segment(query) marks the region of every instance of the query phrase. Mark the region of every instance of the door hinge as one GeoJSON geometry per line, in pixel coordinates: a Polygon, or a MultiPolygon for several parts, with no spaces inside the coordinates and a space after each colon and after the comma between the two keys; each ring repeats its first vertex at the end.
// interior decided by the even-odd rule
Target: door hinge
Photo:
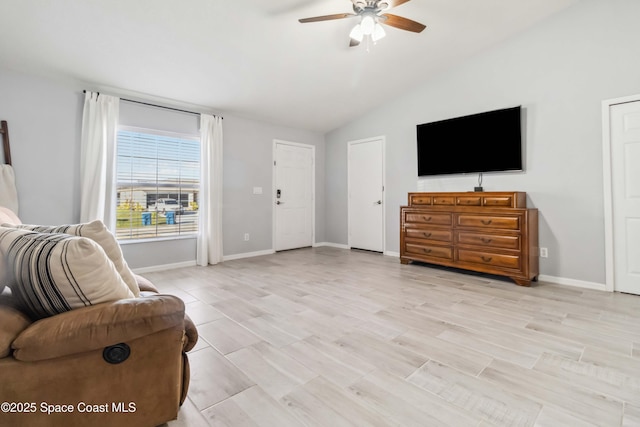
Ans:
{"type": "Polygon", "coordinates": [[[276,166],[276,161],[274,159],[274,166],[276,166]]]}

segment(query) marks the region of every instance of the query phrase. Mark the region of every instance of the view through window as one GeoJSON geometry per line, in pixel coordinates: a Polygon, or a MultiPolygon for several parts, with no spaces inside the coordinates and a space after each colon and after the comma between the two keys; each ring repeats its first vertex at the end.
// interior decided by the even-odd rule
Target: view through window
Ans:
{"type": "Polygon", "coordinates": [[[134,239],[149,239],[182,236],[196,233],[198,229],[199,212],[198,208],[200,181],[200,141],[198,135],[182,135],[145,129],[119,128],[117,140],[117,163],[116,167],[117,185],[117,214],[116,235],[119,240],[134,239]]]}

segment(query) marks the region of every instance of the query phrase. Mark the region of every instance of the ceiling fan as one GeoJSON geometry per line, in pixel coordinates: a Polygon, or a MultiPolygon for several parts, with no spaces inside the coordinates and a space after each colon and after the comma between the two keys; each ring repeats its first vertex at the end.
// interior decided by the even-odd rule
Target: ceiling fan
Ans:
{"type": "Polygon", "coordinates": [[[309,18],[299,19],[299,23],[305,23],[332,20],[355,17],[360,17],[360,21],[352,30],[350,34],[350,47],[358,46],[362,42],[365,37],[370,37],[373,42],[378,41],[386,35],[385,31],[382,25],[387,25],[404,30],[419,33],[424,30],[426,26],[410,19],[383,12],[389,9],[408,2],[409,0],[352,0],[354,13],[344,13],[320,16],[309,18]]]}

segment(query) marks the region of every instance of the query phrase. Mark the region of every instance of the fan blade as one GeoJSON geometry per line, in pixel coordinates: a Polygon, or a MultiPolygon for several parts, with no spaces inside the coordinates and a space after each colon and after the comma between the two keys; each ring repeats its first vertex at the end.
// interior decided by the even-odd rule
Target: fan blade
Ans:
{"type": "Polygon", "coordinates": [[[354,47],[359,46],[360,43],[361,42],[353,38],[350,38],[350,42],[349,47],[354,47]]]}
{"type": "Polygon", "coordinates": [[[426,27],[426,26],[410,19],[395,15],[389,14],[384,14],[380,16],[386,18],[386,19],[380,23],[404,30],[413,32],[418,33],[422,32],[426,27]]]}
{"type": "Polygon", "coordinates": [[[300,19],[299,20],[300,23],[304,23],[315,22],[331,20],[347,18],[352,16],[356,16],[355,14],[351,13],[340,13],[342,14],[337,14],[321,16],[314,17],[310,18],[300,19]]]}
{"type": "Polygon", "coordinates": [[[386,2],[390,4],[390,8],[399,6],[411,0],[386,0],[386,2]]]}

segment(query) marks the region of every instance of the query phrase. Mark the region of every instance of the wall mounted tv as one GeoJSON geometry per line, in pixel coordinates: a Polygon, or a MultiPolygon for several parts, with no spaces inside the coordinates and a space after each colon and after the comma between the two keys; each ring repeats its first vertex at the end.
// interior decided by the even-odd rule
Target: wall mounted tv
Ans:
{"type": "Polygon", "coordinates": [[[497,110],[434,122],[417,125],[417,142],[418,176],[424,176],[451,174],[507,171],[523,171],[521,124],[521,106],[517,107],[497,110]]]}

